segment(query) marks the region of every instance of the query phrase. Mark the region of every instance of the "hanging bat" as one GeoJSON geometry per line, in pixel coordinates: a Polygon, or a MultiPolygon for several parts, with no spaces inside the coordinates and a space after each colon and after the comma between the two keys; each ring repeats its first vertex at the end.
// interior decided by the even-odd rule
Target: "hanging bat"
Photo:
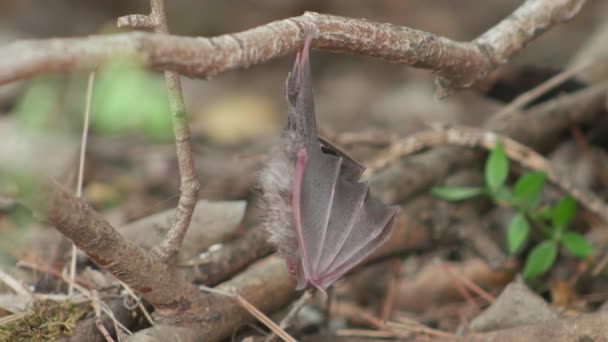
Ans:
{"type": "Polygon", "coordinates": [[[320,139],[317,134],[309,53],[312,38],[311,29],[307,28],[305,32],[305,42],[286,81],[285,90],[289,108],[287,120],[278,144],[271,150],[271,157],[261,174],[260,185],[262,192],[262,208],[266,214],[265,227],[270,234],[270,241],[277,246],[278,251],[286,260],[291,273],[297,275],[297,290],[301,290],[311,285],[324,293],[329,286],[362,261],[389,238],[393,221],[397,211],[396,207],[388,207],[370,195],[367,185],[358,182],[364,170],[362,166],[325,140],[320,139]]]}

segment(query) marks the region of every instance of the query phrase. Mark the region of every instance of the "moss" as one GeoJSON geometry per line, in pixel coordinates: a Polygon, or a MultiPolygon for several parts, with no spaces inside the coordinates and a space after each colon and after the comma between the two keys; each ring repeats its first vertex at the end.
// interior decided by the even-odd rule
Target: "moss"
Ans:
{"type": "Polygon", "coordinates": [[[33,307],[26,315],[19,319],[0,326],[0,341],[51,341],[56,340],[61,336],[70,336],[80,318],[86,314],[87,309],[81,305],[77,305],[70,302],[42,301],[35,303],[33,307]]]}

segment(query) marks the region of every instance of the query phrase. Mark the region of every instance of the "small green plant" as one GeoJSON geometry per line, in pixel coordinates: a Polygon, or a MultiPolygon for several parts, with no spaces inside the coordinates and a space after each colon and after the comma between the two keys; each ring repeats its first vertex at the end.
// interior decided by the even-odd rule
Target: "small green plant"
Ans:
{"type": "Polygon", "coordinates": [[[543,172],[526,172],[519,178],[511,188],[506,183],[509,170],[509,163],[501,144],[497,143],[486,160],[484,175],[485,183],[483,187],[436,187],[431,192],[436,196],[447,201],[459,201],[482,195],[490,197],[495,203],[512,207],[516,211],[508,225],[506,237],[508,251],[512,254],[517,253],[528,239],[532,226],[542,237],[541,242],[534,246],[527,256],[523,272],[524,280],[532,279],[546,272],[554,263],[557,257],[559,245],[563,246],[568,252],[577,257],[583,258],[593,253],[593,247],[582,234],[566,229],[576,214],[576,202],[569,196],[563,197],[554,205],[541,205],[541,195],[547,175],[543,172]]]}

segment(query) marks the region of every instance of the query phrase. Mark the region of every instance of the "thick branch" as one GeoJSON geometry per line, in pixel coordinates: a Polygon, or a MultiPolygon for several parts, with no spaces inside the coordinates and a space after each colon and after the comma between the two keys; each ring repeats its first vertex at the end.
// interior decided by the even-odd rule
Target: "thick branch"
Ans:
{"type": "MultiPolygon", "coordinates": [[[[233,298],[214,295],[207,295],[201,304],[199,313],[189,317],[180,317],[181,328],[171,324],[177,322],[163,322],[168,325],[161,324],[149,329],[143,330],[132,336],[128,341],[132,342],[137,341],[217,341],[229,336],[237,329],[252,321],[253,317],[233,298]]],[[[276,311],[289,302],[295,294],[295,286],[294,279],[289,274],[283,260],[277,257],[271,257],[253,266],[242,274],[219,286],[218,289],[228,292],[235,291],[262,312],[269,313],[276,311]]]]}
{"type": "Polygon", "coordinates": [[[168,266],[139,247],[126,240],[105,220],[84,201],[76,197],[58,184],[50,181],[43,181],[32,188],[32,179],[28,178],[19,185],[24,189],[31,189],[31,191],[21,193],[20,198],[38,217],[52,225],[84,252],[101,267],[134,289],[159,310],[165,314],[173,314],[187,310],[198,296],[198,289],[187,281],[173,268],[168,266]]]}
{"type": "Polygon", "coordinates": [[[440,85],[454,87],[465,87],[482,78],[498,64],[506,62],[519,50],[541,33],[557,23],[570,19],[580,8],[585,0],[528,0],[510,16],[476,40],[469,43],[457,42],[425,32],[394,25],[308,12],[301,16],[273,22],[247,31],[210,38],[194,38],[152,34],[139,32],[109,36],[23,41],[14,43],[0,49],[0,55],[5,56],[0,62],[0,84],[33,76],[41,73],[92,69],[111,58],[128,56],[139,60],[151,68],[174,71],[187,76],[204,78],[226,71],[262,63],[295,51],[303,42],[302,28],[306,24],[316,25],[320,35],[312,45],[317,49],[376,57],[388,61],[434,70],[440,77],[440,85]]]}

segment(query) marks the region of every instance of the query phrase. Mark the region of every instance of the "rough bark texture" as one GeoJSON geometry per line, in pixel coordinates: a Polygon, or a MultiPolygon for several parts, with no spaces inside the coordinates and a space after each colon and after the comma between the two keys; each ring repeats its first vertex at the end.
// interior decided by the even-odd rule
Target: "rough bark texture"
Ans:
{"type": "MultiPolygon", "coordinates": [[[[155,69],[174,71],[187,76],[205,78],[230,70],[258,64],[296,51],[303,42],[303,25],[310,24],[316,26],[320,34],[313,44],[315,48],[331,51],[358,54],[437,71],[441,88],[465,87],[482,78],[497,66],[506,62],[518,51],[540,34],[556,24],[571,19],[584,4],[585,0],[528,0],[510,16],[472,42],[457,42],[425,32],[394,25],[308,12],[301,16],[273,22],[247,31],[210,38],[178,37],[164,34],[136,33],[89,37],[23,41],[10,44],[0,50],[1,55],[6,56],[0,63],[0,84],[29,77],[41,73],[92,69],[110,59],[118,57],[132,57],[155,69]]],[[[132,18],[125,17],[120,24],[136,24],[146,28],[157,24],[139,15],[132,18]]]]}
{"type": "MultiPolygon", "coordinates": [[[[183,342],[188,341],[217,341],[229,336],[236,330],[254,319],[234,298],[212,295],[206,295],[201,302],[201,309],[196,316],[180,317],[181,322],[173,321],[167,321],[160,325],[139,332],[131,337],[128,341],[168,341],[179,340],[183,342]]],[[[230,292],[235,291],[261,311],[267,313],[277,310],[290,301],[295,295],[295,281],[289,274],[283,260],[277,257],[270,257],[254,265],[249,269],[231,280],[219,286],[218,289],[230,292]]]]}
{"type": "MultiPolygon", "coordinates": [[[[185,280],[174,267],[169,267],[153,255],[123,238],[118,231],[114,228],[84,201],[78,198],[57,183],[43,180],[33,191],[21,194],[21,199],[38,217],[52,225],[84,252],[101,267],[128,285],[139,293],[162,313],[170,315],[179,313],[189,309],[198,296],[198,291],[195,286],[185,280]]],[[[32,184],[19,184],[25,188],[32,184]]],[[[30,182],[29,178],[24,182],[30,182]]]]}

